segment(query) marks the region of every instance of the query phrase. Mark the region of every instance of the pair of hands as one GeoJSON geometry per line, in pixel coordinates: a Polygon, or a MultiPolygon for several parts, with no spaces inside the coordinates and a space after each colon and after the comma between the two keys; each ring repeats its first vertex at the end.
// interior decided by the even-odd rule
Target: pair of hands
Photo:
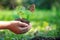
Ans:
{"type": "Polygon", "coordinates": [[[13,32],[17,34],[20,34],[28,32],[31,28],[31,24],[30,23],[28,24],[18,21],[11,21],[7,28],[8,29],[13,32]]]}

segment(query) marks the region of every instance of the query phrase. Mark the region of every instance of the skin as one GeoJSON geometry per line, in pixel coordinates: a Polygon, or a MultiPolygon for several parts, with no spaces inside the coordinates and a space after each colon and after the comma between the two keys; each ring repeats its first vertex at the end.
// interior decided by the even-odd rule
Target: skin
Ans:
{"type": "Polygon", "coordinates": [[[0,29],[7,29],[15,33],[16,34],[22,34],[28,32],[31,28],[31,24],[28,25],[28,24],[18,21],[0,21],[0,29]]]}

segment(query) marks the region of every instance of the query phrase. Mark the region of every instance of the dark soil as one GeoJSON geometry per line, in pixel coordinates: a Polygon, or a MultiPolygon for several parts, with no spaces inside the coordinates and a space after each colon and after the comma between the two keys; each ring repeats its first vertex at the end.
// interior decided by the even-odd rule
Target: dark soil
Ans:
{"type": "Polygon", "coordinates": [[[18,18],[15,20],[20,21],[28,24],[31,23],[27,20],[23,18],[18,18]]]}

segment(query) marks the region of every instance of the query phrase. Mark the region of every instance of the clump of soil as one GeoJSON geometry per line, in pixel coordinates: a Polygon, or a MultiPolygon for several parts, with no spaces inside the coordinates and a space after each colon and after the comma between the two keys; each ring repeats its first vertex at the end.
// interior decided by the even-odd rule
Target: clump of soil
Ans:
{"type": "Polygon", "coordinates": [[[15,20],[20,21],[28,24],[31,23],[27,20],[23,18],[18,18],[15,20]]]}

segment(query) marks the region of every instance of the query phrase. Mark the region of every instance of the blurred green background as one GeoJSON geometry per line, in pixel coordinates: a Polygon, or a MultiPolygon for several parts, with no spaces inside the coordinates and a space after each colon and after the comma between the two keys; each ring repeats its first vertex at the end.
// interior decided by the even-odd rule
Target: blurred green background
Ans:
{"type": "Polygon", "coordinates": [[[58,0],[0,0],[0,21],[11,21],[16,19],[16,17],[19,18],[17,17],[21,17],[25,18],[31,22],[32,26],[31,30],[24,34],[15,34],[12,32],[8,30],[0,30],[0,40],[30,40],[35,37],[37,36],[46,37],[46,38],[49,37],[55,38],[56,37],[60,37],[60,1],[58,0]],[[35,9],[33,13],[29,10],[29,6],[33,4],[35,4],[35,9]]]}

